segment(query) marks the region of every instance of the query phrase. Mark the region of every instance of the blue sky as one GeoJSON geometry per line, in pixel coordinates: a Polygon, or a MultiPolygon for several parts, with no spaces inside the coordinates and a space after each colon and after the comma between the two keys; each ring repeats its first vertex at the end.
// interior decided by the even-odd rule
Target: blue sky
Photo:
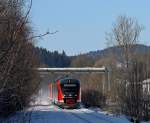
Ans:
{"type": "Polygon", "coordinates": [[[33,5],[31,13],[31,19],[35,34],[39,34],[44,33],[48,30],[51,32],[58,30],[59,32],[54,35],[45,36],[42,40],[38,39],[37,45],[46,48],[51,51],[57,50],[61,53],[63,49],[68,55],[73,55],[106,48],[105,32],[110,32],[112,25],[116,20],[117,16],[121,15],[125,15],[136,18],[139,22],[139,23],[144,25],[145,29],[141,34],[140,38],[141,42],[145,44],[150,45],[150,14],[149,16],[150,8],[150,0],[33,0],[33,5]]]}

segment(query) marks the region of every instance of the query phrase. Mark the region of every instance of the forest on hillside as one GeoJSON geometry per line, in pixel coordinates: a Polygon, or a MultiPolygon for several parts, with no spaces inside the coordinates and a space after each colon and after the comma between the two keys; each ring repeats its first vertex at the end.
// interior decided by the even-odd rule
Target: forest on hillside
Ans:
{"type": "MultiPolygon", "coordinates": [[[[103,49],[104,50],[91,51],[87,53],[81,54],[74,56],[69,56],[64,52],[66,51],[58,52],[57,50],[53,51],[50,51],[45,48],[39,47],[35,47],[34,49],[37,55],[40,62],[40,66],[54,67],[67,67],[74,66],[75,63],[73,62],[83,63],[81,64],[75,65],[77,67],[89,67],[93,65],[94,63],[100,59],[104,59],[110,57],[112,55],[118,57],[115,57],[117,62],[120,63],[118,62],[122,63],[123,59],[122,58],[122,54],[123,52],[122,47],[117,46],[114,46],[103,49]],[[86,63],[85,61],[86,59],[86,63]]],[[[150,52],[150,46],[148,46],[141,44],[138,44],[134,45],[131,52],[134,52],[140,55],[144,55],[146,51],[147,52],[150,52]]]]}
{"type": "Polygon", "coordinates": [[[52,51],[54,52],[50,51],[46,50],[48,49],[36,47],[35,50],[36,53],[40,61],[40,66],[43,67],[69,67],[71,62],[71,58],[67,56],[65,52],[64,51],[61,53],[57,52],[59,51],[52,51]]]}

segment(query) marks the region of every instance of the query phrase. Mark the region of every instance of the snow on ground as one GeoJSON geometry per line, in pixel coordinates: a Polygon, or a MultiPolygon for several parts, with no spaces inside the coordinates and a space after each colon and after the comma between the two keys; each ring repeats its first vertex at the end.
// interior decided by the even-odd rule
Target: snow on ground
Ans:
{"type": "MultiPolygon", "coordinates": [[[[107,112],[102,111],[98,108],[92,108],[88,109],[83,107],[80,109],[62,109],[56,106],[51,104],[49,99],[44,100],[46,99],[41,100],[39,97],[35,102],[31,104],[32,106],[24,111],[20,112],[18,112],[15,114],[4,120],[0,119],[0,123],[131,123],[123,116],[116,116],[107,112]]],[[[142,122],[145,123],[146,123],[146,122],[142,122]]],[[[150,123],[150,122],[147,122],[148,123],[150,123]]]]}
{"type": "Polygon", "coordinates": [[[129,123],[129,122],[126,118],[122,116],[123,117],[115,117],[111,115],[108,115],[104,113],[99,111],[97,112],[93,110],[84,108],[78,109],[63,109],[56,107],[58,106],[52,105],[40,105],[42,106],[38,105],[40,106],[34,106],[30,107],[27,111],[23,112],[19,112],[7,119],[2,122],[3,123],[129,123]]]}
{"type": "Polygon", "coordinates": [[[68,112],[72,112],[80,116],[82,113],[82,117],[89,119],[89,121],[93,122],[94,120],[94,123],[96,123],[96,121],[99,123],[129,123],[129,122],[125,117],[121,116],[116,117],[112,115],[107,115],[109,114],[101,111],[90,110],[92,109],[81,108],[83,109],[75,109],[71,111],[68,112]]]}
{"type": "MultiPolygon", "coordinates": [[[[51,104],[49,99],[44,99],[38,98],[35,103],[31,103],[31,107],[22,112],[18,112],[15,114],[6,119],[0,119],[0,123],[131,123],[123,116],[116,116],[107,112],[102,111],[98,108],[92,108],[88,109],[83,107],[80,109],[62,109],[52,104],[51,104]]],[[[146,122],[142,122],[145,123],[146,123],[146,122]]],[[[150,122],[147,122],[148,123],[150,123],[150,122]]]]}

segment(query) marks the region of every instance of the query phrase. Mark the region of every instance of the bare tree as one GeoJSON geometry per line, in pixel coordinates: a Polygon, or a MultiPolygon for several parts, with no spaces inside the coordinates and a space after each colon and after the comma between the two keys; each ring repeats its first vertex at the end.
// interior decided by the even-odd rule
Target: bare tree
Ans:
{"type": "Polygon", "coordinates": [[[122,111],[128,115],[129,115],[134,118],[139,120],[140,119],[144,116],[143,115],[144,110],[142,109],[143,85],[143,79],[149,79],[145,76],[147,72],[145,72],[146,70],[146,66],[147,66],[145,61],[141,61],[138,54],[134,52],[136,44],[138,43],[140,34],[143,29],[143,26],[139,25],[139,24],[136,19],[131,18],[126,16],[119,16],[117,19],[116,23],[113,26],[111,33],[107,33],[106,38],[109,43],[114,45],[121,49],[122,53],[122,61],[118,61],[122,64],[119,71],[120,77],[118,76],[115,77],[119,77],[115,79],[120,83],[119,94],[118,94],[120,98],[121,104],[123,110],[122,111]]]}
{"type": "Polygon", "coordinates": [[[28,105],[32,98],[32,96],[36,91],[38,88],[39,81],[37,79],[37,74],[34,70],[33,68],[35,68],[38,64],[36,57],[35,58],[36,55],[33,49],[34,46],[33,46],[31,38],[33,34],[32,33],[28,20],[29,15],[32,5],[32,0],[30,2],[29,8],[25,10],[27,10],[27,12],[24,11],[24,0],[0,0],[0,54],[0,106],[0,115],[6,115],[17,110],[21,110],[22,109],[26,106],[28,105]]]}
{"type": "Polygon", "coordinates": [[[113,45],[121,47],[123,51],[123,55],[122,53],[124,59],[126,63],[126,66],[127,68],[130,60],[131,54],[130,56],[131,47],[132,49],[134,45],[138,43],[140,34],[143,29],[143,26],[139,25],[138,21],[135,19],[125,16],[119,16],[116,21],[117,22],[113,24],[113,27],[111,33],[106,33],[106,39],[108,42],[108,44],[113,44],[113,45]]]}

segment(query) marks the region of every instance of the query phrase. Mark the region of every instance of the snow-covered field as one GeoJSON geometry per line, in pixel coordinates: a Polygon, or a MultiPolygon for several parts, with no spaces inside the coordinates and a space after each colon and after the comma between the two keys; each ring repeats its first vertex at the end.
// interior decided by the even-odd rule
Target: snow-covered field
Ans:
{"type": "Polygon", "coordinates": [[[90,109],[83,108],[79,109],[61,109],[56,106],[52,105],[43,105],[34,107],[34,106],[28,109],[27,111],[23,112],[19,112],[7,119],[3,121],[0,122],[5,123],[129,123],[129,121],[125,118],[122,116],[116,117],[112,115],[108,115],[107,113],[99,111],[97,111],[90,109]]]}

